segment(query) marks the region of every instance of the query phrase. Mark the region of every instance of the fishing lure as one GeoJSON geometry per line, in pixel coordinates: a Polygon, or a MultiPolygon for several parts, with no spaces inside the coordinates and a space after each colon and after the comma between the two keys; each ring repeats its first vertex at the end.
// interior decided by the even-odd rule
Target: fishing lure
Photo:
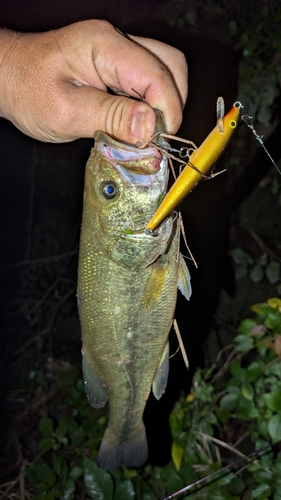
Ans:
{"type": "Polygon", "coordinates": [[[145,232],[152,234],[159,225],[176,207],[197,184],[208,172],[218,159],[224,150],[231,138],[237,126],[240,114],[240,110],[242,106],[240,102],[235,102],[233,106],[226,116],[222,117],[223,99],[219,98],[217,106],[218,119],[215,127],[198,149],[195,149],[191,154],[185,167],[167,194],[154,215],[147,225],[145,232]]]}
{"type": "MultiPolygon", "coordinates": [[[[181,158],[188,157],[188,162],[165,197],[152,218],[146,226],[145,233],[156,236],[157,232],[156,229],[167,216],[173,211],[194,188],[202,178],[208,179],[215,176],[208,176],[206,175],[210,169],[216,162],[226,147],[237,127],[239,118],[241,113],[241,118],[251,130],[257,140],[263,148],[280,175],[281,171],[266,148],[263,141],[263,136],[258,135],[253,125],[252,121],[253,117],[249,115],[241,102],[235,102],[233,106],[226,116],[224,116],[224,100],[220,96],[217,101],[217,123],[215,127],[199,148],[182,148],[178,150],[168,147],[171,152],[178,152],[181,158]]],[[[167,138],[177,138],[165,134],[163,135],[167,138]]],[[[183,141],[194,146],[191,141],[183,141]]],[[[184,163],[171,155],[169,156],[184,163]]]]}

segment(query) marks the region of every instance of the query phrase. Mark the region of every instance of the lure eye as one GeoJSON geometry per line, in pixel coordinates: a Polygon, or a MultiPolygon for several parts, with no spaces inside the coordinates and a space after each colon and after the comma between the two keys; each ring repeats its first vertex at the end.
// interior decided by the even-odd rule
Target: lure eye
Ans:
{"type": "Polygon", "coordinates": [[[236,129],[237,123],[237,122],[233,120],[230,122],[230,127],[234,129],[235,127],[236,129]]]}
{"type": "Polygon", "coordinates": [[[109,199],[113,199],[117,196],[118,192],[117,185],[112,181],[105,181],[101,186],[101,192],[104,198],[109,199]]]}

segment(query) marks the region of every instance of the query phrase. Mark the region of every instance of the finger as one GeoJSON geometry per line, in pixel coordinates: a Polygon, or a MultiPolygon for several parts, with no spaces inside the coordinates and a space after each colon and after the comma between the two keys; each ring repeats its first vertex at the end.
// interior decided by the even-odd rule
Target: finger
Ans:
{"type": "MultiPolygon", "coordinates": [[[[92,62],[94,69],[87,68],[87,85],[96,86],[97,78],[106,86],[120,93],[124,93],[134,98],[141,96],[153,108],[157,108],[163,111],[167,128],[170,133],[175,133],[181,124],[182,116],[182,104],[185,98],[184,84],[180,83],[181,91],[177,89],[174,79],[179,73],[175,70],[175,77],[161,60],[149,50],[134,41],[123,36],[108,23],[104,21],[95,22],[94,43],[92,47],[92,62]]],[[[93,25],[91,21],[86,21],[83,25],[84,34],[88,29],[87,38],[92,44],[93,36],[93,25]]],[[[77,80],[85,85],[85,63],[81,67],[81,76],[77,80]]],[[[159,42],[158,50],[163,58],[166,46],[159,42]],[[160,45],[164,47],[160,50],[160,45]]]]}
{"type": "Polygon", "coordinates": [[[188,70],[186,60],[184,54],[179,50],[173,47],[153,39],[138,37],[130,35],[130,38],[134,40],[138,43],[143,46],[150,51],[160,59],[163,64],[168,68],[173,77],[175,86],[178,90],[182,102],[183,108],[186,102],[188,91],[188,70]]]}
{"type": "Polygon", "coordinates": [[[176,133],[182,121],[182,101],[171,73],[165,65],[154,55],[143,47],[118,35],[123,40],[123,46],[121,52],[110,54],[110,69],[106,72],[104,66],[101,69],[101,73],[107,86],[113,89],[122,91],[133,97],[142,96],[145,101],[153,108],[160,109],[164,114],[167,129],[171,134],[176,133]]]}
{"type": "Polygon", "coordinates": [[[149,141],[154,134],[155,122],[155,114],[152,108],[148,104],[125,97],[110,95],[104,91],[88,86],[78,87],[64,83],[64,100],[60,103],[59,120],[57,134],[60,140],[72,140],[82,137],[93,137],[95,131],[100,130],[119,140],[130,143],[145,142],[149,141]]]}

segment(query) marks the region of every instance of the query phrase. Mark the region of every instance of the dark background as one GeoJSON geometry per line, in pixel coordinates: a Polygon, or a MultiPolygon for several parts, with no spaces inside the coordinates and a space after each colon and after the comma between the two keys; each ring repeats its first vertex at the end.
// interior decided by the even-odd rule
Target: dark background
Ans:
{"type": "MultiPolygon", "coordinates": [[[[0,462],[0,478],[3,482],[14,476],[24,456],[36,455],[36,443],[28,446],[26,436],[48,412],[48,399],[43,401],[42,396],[20,391],[21,383],[31,372],[39,372],[48,377],[52,371],[52,364],[67,361],[80,368],[80,331],[76,305],[76,281],[77,255],[81,217],[84,167],[94,140],[79,140],[69,144],[57,145],[41,143],[25,136],[6,120],[0,119],[0,192],[1,336],[0,369],[1,425],[0,448],[4,455],[0,462]]],[[[275,174],[265,153],[253,143],[252,137],[244,125],[239,131],[227,153],[218,165],[218,170],[234,156],[242,159],[238,168],[202,184],[183,204],[183,215],[187,239],[199,267],[189,266],[192,277],[193,294],[189,304],[180,295],[176,314],[189,359],[190,369],[188,373],[179,354],[172,358],[168,388],[160,401],[150,398],[145,415],[150,451],[150,463],[162,465],[169,461],[171,440],[169,432],[168,415],[182,390],[188,391],[195,367],[206,363],[206,351],[213,353],[226,342],[214,321],[222,290],[227,309],[220,312],[234,324],[256,299],[261,300],[269,296],[270,291],[267,285],[252,291],[254,295],[242,293],[246,284],[237,284],[242,296],[237,296],[229,248],[245,245],[256,254],[258,250],[240,225],[240,207],[245,212],[258,209],[267,216],[264,224],[269,242],[274,246],[280,232],[280,206],[271,198],[255,191],[264,177],[275,174]],[[204,344],[212,327],[212,341],[216,347],[204,344]],[[229,310],[237,305],[236,316],[232,317],[229,310]],[[249,206],[242,203],[250,199],[249,206]]],[[[3,27],[23,31],[40,31],[57,28],[75,21],[92,18],[105,18],[124,32],[156,38],[179,48],[185,53],[189,67],[189,95],[179,136],[192,140],[199,145],[216,124],[215,104],[218,96],[223,96],[227,111],[236,100],[240,52],[207,31],[191,36],[188,28],[175,29],[159,18],[156,0],[138,2],[131,0],[100,2],[9,0],[0,3],[0,18],[3,27]]],[[[280,155],[280,128],[269,129],[268,148],[277,161],[280,155]]],[[[171,352],[177,351],[177,343],[174,331],[171,335],[171,352]]],[[[256,217],[255,230],[263,217],[256,217]]]]}

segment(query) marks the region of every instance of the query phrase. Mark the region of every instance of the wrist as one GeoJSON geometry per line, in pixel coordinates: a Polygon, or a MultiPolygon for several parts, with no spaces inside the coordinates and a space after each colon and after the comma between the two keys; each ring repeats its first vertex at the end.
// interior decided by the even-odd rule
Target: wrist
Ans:
{"type": "Polygon", "coordinates": [[[3,117],[13,121],[13,103],[16,104],[17,97],[16,94],[16,90],[21,84],[18,77],[18,63],[22,49],[22,40],[24,35],[1,27],[0,32],[0,117],[3,117]]]}

